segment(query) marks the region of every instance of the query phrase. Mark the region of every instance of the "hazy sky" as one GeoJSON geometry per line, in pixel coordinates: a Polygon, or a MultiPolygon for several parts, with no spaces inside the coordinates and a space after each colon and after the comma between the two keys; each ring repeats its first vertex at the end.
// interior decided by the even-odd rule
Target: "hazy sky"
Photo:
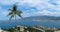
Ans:
{"type": "Polygon", "coordinates": [[[7,18],[7,14],[9,13],[8,9],[10,8],[11,10],[14,3],[15,4],[18,6],[18,10],[21,10],[23,12],[22,16],[24,17],[37,16],[43,15],[54,16],[60,16],[60,0],[0,0],[0,20],[5,20],[9,18],[8,16],[7,18]]]}

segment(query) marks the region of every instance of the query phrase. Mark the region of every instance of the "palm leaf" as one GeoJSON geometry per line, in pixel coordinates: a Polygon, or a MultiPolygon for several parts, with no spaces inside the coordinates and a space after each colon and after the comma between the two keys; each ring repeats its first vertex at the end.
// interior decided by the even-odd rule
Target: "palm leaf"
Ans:
{"type": "Polygon", "coordinates": [[[19,14],[18,16],[22,18],[23,17],[19,14]]]}
{"type": "Polygon", "coordinates": [[[12,9],[7,9],[10,11],[12,11],[12,9]]]}
{"type": "Polygon", "coordinates": [[[20,11],[18,11],[16,12],[18,16],[22,18],[21,13],[23,12],[20,11]]]}
{"type": "Polygon", "coordinates": [[[22,13],[22,11],[19,11],[19,13],[22,13]]]}
{"type": "Polygon", "coordinates": [[[13,14],[11,11],[8,15],[9,16],[13,14]]]}
{"type": "Polygon", "coordinates": [[[13,15],[12,14],[9,20],[13,19],[11,18],[15,16],[13,15]]]}

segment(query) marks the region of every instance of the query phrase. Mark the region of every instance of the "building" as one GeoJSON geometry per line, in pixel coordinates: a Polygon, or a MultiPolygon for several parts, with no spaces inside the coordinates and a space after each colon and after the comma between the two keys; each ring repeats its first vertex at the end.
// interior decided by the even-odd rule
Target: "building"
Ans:
{"type": "Polygon", "coordinates": [[[60,30],[56,30],[58,31],[53,31],[56,32],[60,32],[60,30]]]}

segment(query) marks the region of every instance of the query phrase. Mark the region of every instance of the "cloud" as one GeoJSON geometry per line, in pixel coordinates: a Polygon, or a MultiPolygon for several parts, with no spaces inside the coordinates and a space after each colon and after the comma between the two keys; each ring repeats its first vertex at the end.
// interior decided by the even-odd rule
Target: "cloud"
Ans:
{"type": "MultiPolygon", "coordinates": [[[[24,11],[23,12],[22,16],[26,17],[39,15],[44,15],[55,16],[59,16],[60,12],[60,2],[59,4],[60,0],[0,0],[0,4],[5,5],[11,5],[16,4],[20,7],[22,8],[18,8],[24,11]],[[34,10],[33,8],[34,6],[34,10]]],[[[2,12],[2,14],[7,15],[7,12],[9,11],[4,11],[6,12],[2,12]]]]}
{"type": "Polygon", "coordinates": [[[33,12],[29,13],[23,12],[22,16],[25,17],[36,16],[46,15],[49,16],[55,16],[55,14],[57,13],[46,10],[43,10],[45,11],[41,11],[33,12]]]}
{"type": "Polygon", "coordinates": [[[0,5],[0,10],[1,12],[2,8],[0,5]]]}
{"type": "Polygon", "coordinates": [[[0,8],[1,10],[1,6],[0,8]]]}
{"type": "Polygon", "coordinates": [[[23,12],[22,16],[25,17],[36,16],[40,16],[45,15],[50,16],[60,16],[59,13],[60,15],[60,12],[59,11],[53,12],[46,10],[42,10],[44,11],[40,11],[34,12],[36,11],[29,13],[25,13],[28,11],[24,12],[23,12]]]}
{"type": "Polygon", "coordinates": [[[10,11],[3,11],[5,12],[1,12],[1,14],[7,16],[9,12],[10,11]]]}
{"type": "Polygon", "coordinates": [[[5,5],[11,5],[18,1],[19,0],[0,0],[0,4],[5,5]]]}
{"type": "Polygon", "coordinates": [[[50,3],[56,5],[60,5],[60,0],[50,0],[50,3]]]}
{"type": "Polygon", "coordinates": [[[9,17],[6,15],[8,15],[8,11],[2,10],[0,10],[0,20],[8,20],[9,17]]]}

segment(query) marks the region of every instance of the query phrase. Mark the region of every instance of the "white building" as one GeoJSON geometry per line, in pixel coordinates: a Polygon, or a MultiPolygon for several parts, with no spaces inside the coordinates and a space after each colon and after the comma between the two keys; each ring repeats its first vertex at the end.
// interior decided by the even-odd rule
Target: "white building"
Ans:
{"type": "Polygon", "coordinates": [[[53,32],[60,32],[60,30],[56,31],[53,32]]]}
{"type": "Polygon", "coordinates": [[[19,27],[20,31],[24,31],[24,26],[22,26],[18,25],[17,27],[19,27]]]}
{"type": "Polygon", "coordinates": [[[2,32],[3,31],[0,27],[0,32],[2,32]]]}

